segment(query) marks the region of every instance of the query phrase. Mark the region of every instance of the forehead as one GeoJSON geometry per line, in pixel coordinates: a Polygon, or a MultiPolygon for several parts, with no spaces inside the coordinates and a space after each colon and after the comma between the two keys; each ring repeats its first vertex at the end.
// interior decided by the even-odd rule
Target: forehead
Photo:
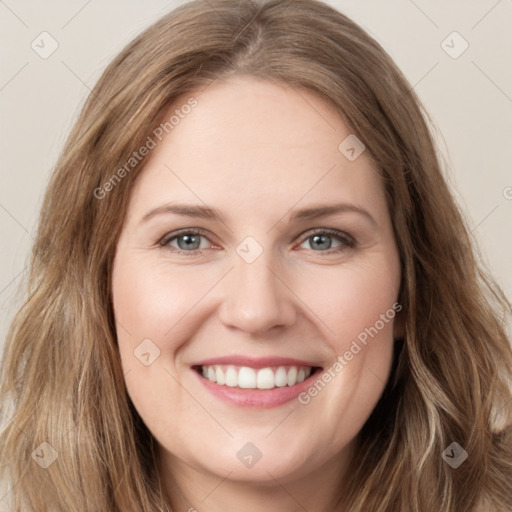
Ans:
{"type": "Polygon", "coordinates": [[[135,185],[131,206],[137,210],[174,200],[200,202],[224,209],[261,215],[262,219],[271,213],[268,207],[273,205],[290,208],[298,201],[302,204],[344,200],[371,205],[377,215],[386,209],[381,181],[368,154],[364,152],[352,162],[338,147],[348,137],[353,137],[349,128],[333,105],[312,92],[250,77],[243,76],[213,83],[204,90],[195,90],[178,98],[163,120],[173,119],[154,149],[135,185]],[[194,108],[183,108],[194,98],[194,108]]]}

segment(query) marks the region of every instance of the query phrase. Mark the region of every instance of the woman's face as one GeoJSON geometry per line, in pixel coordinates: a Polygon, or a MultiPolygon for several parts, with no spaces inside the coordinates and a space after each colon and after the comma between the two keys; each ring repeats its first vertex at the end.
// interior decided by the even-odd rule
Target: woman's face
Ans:
{"type": "Polygon", "coordinates": [[[153,135],[156,146],[134,187],[114,260],[113,297],[119,347],[128,392],[142,419],[158,442],[164,466],[173,475],[207,474],[242,481],[286,481],[318,475],[340,476],[353,447],[355,438],[378,401],[389,376],[394,335],[400,334],[396,314],[400,279],[400,262],[380,178],[363,148],[331,105],[312,93],[248,77],[236,77],[179,99],[168,117],[178,108],[179,114],[161,138],[153,135]]]}

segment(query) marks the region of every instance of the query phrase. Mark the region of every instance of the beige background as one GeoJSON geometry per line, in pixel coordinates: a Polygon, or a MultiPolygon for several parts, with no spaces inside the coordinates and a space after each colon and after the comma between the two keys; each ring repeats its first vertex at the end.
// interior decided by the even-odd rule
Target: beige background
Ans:
{"type": "MultiPolygon", "coordinates": [[[[485,260],[510,299],[512,295],[512,138],[512,0],[386,0],[335,0],[328,2],[357,21],[373,35],[392,56],[416,90],[431,115],[442,153],[446,161],[448,177],[484,254],[485,260]],[[444,51],[441,43],[455,31],[470,45],[456,60],[444,51]]],[[[8,325],[22,297],[19,288],[23,281],[43,191],[62,144],[85,98],[106,65],[116,53],[147,25],[182,2],[151,1],[49,0],[42,2],[23,0],[0,0],[0,163],[0,348],[3,343],[8,325]],[[58,42],[58,49],[45,60],[30,47],[44,30],[58,42]]],[[[451,53],[461,50],[463,41],[451,35],[445,44],[452,46],[451,53]]]]}

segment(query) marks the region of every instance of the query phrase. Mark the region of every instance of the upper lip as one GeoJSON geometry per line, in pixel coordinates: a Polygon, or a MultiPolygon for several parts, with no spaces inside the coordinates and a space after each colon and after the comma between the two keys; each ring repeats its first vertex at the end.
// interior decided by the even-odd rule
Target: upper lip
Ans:
{"type": "Polygon", "coordinates": [[[320,365],[314,362],[285,357],[271,357],[273,356],[255,358],[246,356],[222,356],[199,361],[191,366],[231,365],[238,366],[244,366],[258,369],[267,367],[290,366],[321,367],[320,365]]]}

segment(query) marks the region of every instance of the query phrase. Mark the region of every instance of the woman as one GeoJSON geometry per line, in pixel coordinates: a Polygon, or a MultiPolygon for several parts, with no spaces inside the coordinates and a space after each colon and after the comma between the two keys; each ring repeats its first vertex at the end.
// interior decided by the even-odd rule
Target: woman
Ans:
{"type": "Polygon", "coordinates": [[[111,63],[92,92],[58,162],[44,202],[31,265],[29,298],[12,323],[3,361],[1,391],[9,419],[1,434],[2,481],[9,483],[11,510],[134,510],[361,511],[504,511],[512,507],[511,350],[504,326],[512,306],[476,260],[465,223],[444,180],[418,98],[384,50],[356,24],[325,4],[308,0],[262,2],[223,0],[213,3],[191,2],[171,12],[133,41],[111,63]]]}

